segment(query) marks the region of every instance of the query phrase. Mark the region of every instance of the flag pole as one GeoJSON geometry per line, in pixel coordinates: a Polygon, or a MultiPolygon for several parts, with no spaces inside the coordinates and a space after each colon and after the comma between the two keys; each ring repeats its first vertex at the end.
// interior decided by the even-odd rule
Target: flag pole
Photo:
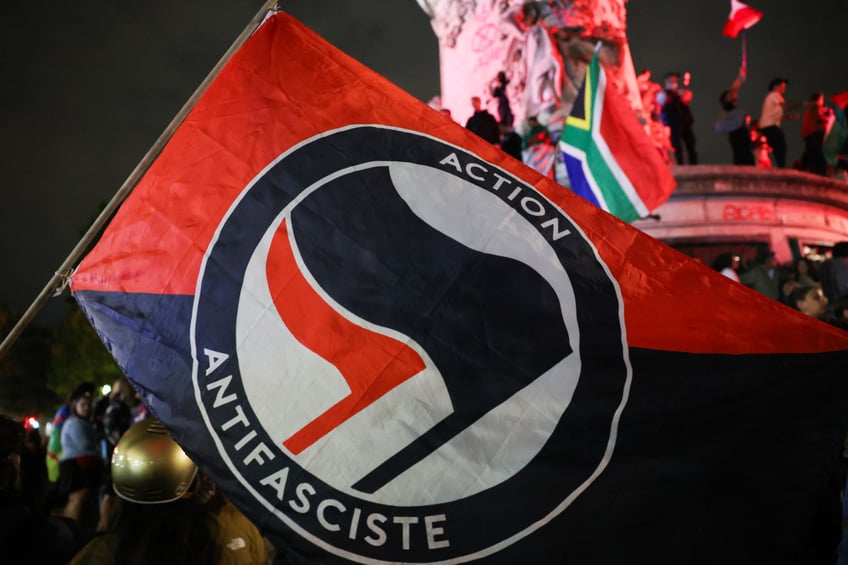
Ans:
{"type": "Polygon", "coordinates": [[[236,51],[240,48],[262,23],[268,12],[280,10],[279,0],[267,0],[239,35],[161,134],[111,199],[38,295],[0,345],[0,361],[4,358],[25,329],[51,297],[59,295],[67,285],[74,268],[85,252],[144,175],[204,93],[236,51]]]}

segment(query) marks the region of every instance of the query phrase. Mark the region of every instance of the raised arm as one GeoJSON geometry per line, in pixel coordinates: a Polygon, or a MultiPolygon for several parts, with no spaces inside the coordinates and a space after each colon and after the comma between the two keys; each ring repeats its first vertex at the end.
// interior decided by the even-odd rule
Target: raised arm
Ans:
{"type": "Polygon", "coordinates": [[[736,78],[729,88],[729,91],[734,94],[738,94],[738,92],[746,78],[746,70],[745,65],[739,68],[739,72],[736,78]]]}

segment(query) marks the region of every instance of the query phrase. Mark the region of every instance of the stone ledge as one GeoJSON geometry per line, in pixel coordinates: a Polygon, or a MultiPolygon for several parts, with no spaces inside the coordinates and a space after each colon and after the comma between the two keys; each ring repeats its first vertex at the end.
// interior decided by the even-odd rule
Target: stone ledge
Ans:
{"type": "Polygon", "coordinates": [[[721,165],[672,166],[671,171],[679,184],[670,198],[674,200],[694,196],[751,196],[792,198],[829,204],[848,210],[848,183],[838,180],[791,169],[771,169],[743,166],[721,165]]]}

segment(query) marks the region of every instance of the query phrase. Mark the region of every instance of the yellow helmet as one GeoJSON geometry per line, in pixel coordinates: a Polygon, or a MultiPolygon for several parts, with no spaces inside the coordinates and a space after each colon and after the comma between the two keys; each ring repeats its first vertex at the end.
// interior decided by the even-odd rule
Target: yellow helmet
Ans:
{"type": "Polygon", "coordinates": [[[117,495],[126,500],[137,503],[147,504],[166,503],[178,499],[188,491],[197,472],[197,467],[170,436],[164,426],[157,419],[147,418],[130,427],[122,436],[114,450],[111,465],[113,488],[117,495]]]}

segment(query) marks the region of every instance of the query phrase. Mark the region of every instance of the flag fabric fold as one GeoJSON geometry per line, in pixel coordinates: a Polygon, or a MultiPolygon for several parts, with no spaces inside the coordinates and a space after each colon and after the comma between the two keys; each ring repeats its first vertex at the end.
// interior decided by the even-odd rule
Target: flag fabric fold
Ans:
{"type": "Polygon", "coordinates": [[[670,196],[676,183],[665,161],[638,121],[625,98],[608,83],[597,50],[587,69],[585,77],[563,131],[560,142],[572,191],[605,210],[627,222],[647,216],[670,196]]]}
{"type": "Polygon", "coordinates": [[[729,16],[722,31],[723,35],[732,38],[736,38],[742,31],[750,28],[762,19],[763,13],[738,0],[731,0],[731,8],[729,16]]]}
{"type": "MultiPolygon", "coordinates": [[[[148,407],[186,451],[286,557],[297,563],[730,563],[797,563],[833,548],[821,535],[832,523],[841,451],[848,415],[848,335],[746,289],[627,225],[479,139],[339,51],[284,13],[271,15],[223,68],[72,276],[72,294],[148,407]]],[[[621,149],[608,135],[610,101],[596,60],[589,75],[584,134],[601,131],[613,156],[621,149]]],[[[646,166],[653,192],[642,192],[642,176],[630,181],[647,211],[668,195],[667,173],[646,166]]]]}
{"type": "Polygon", "coordinates": [[[830,96],[830,99],[835,105],[844,110],[848,104],[848,91],[843,91],[830,96]]]}

